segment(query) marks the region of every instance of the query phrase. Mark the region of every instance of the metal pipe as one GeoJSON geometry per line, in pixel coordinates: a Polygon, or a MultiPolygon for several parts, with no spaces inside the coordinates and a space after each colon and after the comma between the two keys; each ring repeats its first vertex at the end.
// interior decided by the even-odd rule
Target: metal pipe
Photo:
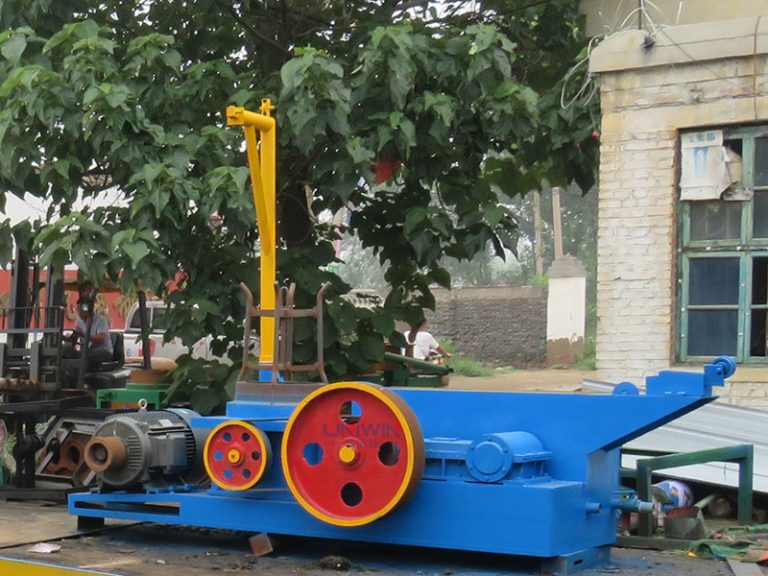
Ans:
{"type": "Polygon", "coordinates": [[[139,314],[142,346],[143,369],[147,370],[151,369],[151,355],[149,333],[148,335],[149,329],[147,319],[146,294],[142,289],[138,293],[139,314]]]}
{"type": "Polygon", "coordinates": [[[395,363],[403,364],[427,372],[440,375],[448,374],[452,371],[448,366],[435,364],[421,360],[384,351],[384,360],[395,363]]]}

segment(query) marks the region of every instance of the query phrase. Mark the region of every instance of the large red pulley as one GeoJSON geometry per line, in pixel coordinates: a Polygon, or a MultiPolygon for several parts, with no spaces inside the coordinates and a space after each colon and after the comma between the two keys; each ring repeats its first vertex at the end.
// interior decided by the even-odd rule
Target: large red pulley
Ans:
{"type": "Polygon", "coordinates": [[[271,460],[271,451],[268,439],[263,432],[248,422],[236,420],[221,423],[211,431],[206,441],[203,452],[203,459],[206,470],[213,483],[226,490],[239,491],[250,489],[261,479],[271,460]]]}
{"type": "Polygon", "coordinates": [[[296,408],[288,421],[283,437],[281,457],[284,476],[291,492],[304,509],[320,520],[336,526],[362,526],[388,514],[411,495],[421,479],[425,461],[423,435],[418,420],[404,401],[392,391],[376,385],[356,382],[342,382],[322,387],[307,396],[296,408]]]}

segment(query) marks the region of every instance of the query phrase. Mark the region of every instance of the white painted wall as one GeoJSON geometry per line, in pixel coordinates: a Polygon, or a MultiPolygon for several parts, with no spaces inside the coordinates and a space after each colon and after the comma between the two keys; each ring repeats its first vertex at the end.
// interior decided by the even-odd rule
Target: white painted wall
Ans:
{"type": "Polygon", "coordinates": [[[556,277],[548,280],[547,325],[547,341],[566,339],[573,342],[585,337],[586,306],[586,277],[568,277],[564,278],[556,277]]]}

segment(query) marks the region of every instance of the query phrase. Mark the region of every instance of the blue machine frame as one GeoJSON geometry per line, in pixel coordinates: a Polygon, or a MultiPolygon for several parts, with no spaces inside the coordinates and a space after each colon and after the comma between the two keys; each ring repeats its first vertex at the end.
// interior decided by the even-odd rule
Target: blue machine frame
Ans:
{"type": "MultiPolygon", "coordinates": [[[[547,559],[558,573],[608,560],[609,546],[615,541],[618,511],[648,507],[620,486],[620,445],[712,401],[712,386],[721,386],[735,368],[732,359],[723,356],[697,373],[667,371],[647,379],[645,395],[631,384],[620,384],[613,395],[597,395],[479,392],[425,389],[391,389],[412,409],[423,431],[426,461],[423,475],[413,496],[387,516],[362,527],[340,527],[323,522],[306,512],[289,492],[281,467],[279,448],[287,422],[299,400],[280,391],[302,389],[296,384],[240,385],[236,399],[228,404],[225,417],[199,417],[192,420],[192,428],[209,430],[229,419],[245,420],[267,434],[275,458],[261,481],[252,489],[240,492],[182,484],[131,491],[99,490],[69,496],[69,512],[80,517],[115,518],[282,534],[531,556],[547,559]]],[[[307,384],[303,394],[318,388],[307,384]]]]}

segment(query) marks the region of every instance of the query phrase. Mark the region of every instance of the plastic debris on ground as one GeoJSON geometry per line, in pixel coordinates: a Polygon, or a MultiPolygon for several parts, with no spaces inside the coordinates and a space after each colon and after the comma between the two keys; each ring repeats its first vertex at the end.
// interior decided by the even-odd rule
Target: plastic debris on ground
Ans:
{"type": "Polygon", "coordinates": [[[710,557],[721,560],[733,559],[745,562],[768,564],[768,524],[743,527],[728,528],[712,533],[708,539],[696,541],[692,547],[692,552],[697,556],[706,558],[710,557]]]}

